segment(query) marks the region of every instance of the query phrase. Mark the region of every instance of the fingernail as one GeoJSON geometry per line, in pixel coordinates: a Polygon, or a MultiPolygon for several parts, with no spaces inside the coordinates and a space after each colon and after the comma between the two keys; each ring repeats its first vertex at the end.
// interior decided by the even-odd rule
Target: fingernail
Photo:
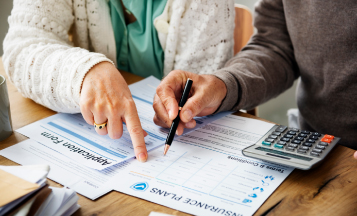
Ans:
{"type": "Polygon", "coordinates": [[[147,158],[145,153],[140,153],[138,157],[138,160],[141,162],[146,162],[147,158]]]}
{"type": "Polygon", "coordinates": [[[193,123],[194,122],[189,121],[191,122],[189,122],[184,125],[188,128],[192,128],[194,126],[193,123]]]}
{"type": "Polygon", "coordinates": [[[170,119],[174,119],[174,117],[175,119],[174,114],[172,110],[169,110],[169,117],[170,119]]]}
{"type": "Polygon", "coordinates": [[[191,120],[192,116],[192,111],[190,110],[185,110],[183,114],[183,116],[187,122],[188,121],[191,120]]]}
{"type": "Polygon", "coordinates": [[[175,135],[179,135],[177,129],[175,133],[177,134],[175,135]]]}

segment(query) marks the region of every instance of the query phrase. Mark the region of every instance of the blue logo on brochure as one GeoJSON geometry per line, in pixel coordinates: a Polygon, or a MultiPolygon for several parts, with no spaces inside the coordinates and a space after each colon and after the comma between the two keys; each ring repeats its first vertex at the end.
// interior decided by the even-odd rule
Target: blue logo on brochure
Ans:
{"type": "Polygon", "coordinates": [[[145,191],[149,186],[147,182],[138,182],[140,183],[136,183],[129,188],[133,188],[131,189],[138,191],[145,191]]]}
{"type": "Polygon", "coordinates": [[[249,199],[245,199],[241,202],[246,203],[251,203],[253,201],[249,199]]]}
{"type": "Polygon", "coordinates": [[[254,194],[249,194],[248,196],[253,198],[257,198],[257,194],[253,193],[254,194]]]}

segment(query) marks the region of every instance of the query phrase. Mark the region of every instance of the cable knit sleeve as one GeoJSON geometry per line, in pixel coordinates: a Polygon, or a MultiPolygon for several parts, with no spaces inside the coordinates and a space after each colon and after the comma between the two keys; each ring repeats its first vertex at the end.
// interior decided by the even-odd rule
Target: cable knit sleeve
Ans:
{"type": "MultiPolygon", "coordinates": [[[[73,113],[80,112],[79,103],[81,85],[85,75],[92,67],[100,62],[106,61],[111,62],[105,55],[97,53],[92,53],[85,49],[73,46],[68,39],[68,32],[75,19],[80,19],[80,17],[76,17],[71,0],[48,0],[44,1],[34,0],[14,0],[14,7],[8,19],[9,25],[9,30],[4,41],[4,50],[3,61],[6,72],[10,80],[25,97],[30,98],[36,102],[56,111],[61,112],[73,113]]],[[[76,6],[85,6],[77,4],[76,6]]]]}
{"type": "Polygon", "coordinates": [[[169,22],[168,34],[167,34],[165,50],[164,74],[165,76],[171,71],[177,69],[184,70],[199,74],[211,74],[223,67],[225,63],[233,56],[233,51],[234,39],[233,37],[235,24],[234,21],[235,16],[234,5],[234,0],[228,0],[224,1],[218,0],[173,0],[168,10],[169,22]]]}

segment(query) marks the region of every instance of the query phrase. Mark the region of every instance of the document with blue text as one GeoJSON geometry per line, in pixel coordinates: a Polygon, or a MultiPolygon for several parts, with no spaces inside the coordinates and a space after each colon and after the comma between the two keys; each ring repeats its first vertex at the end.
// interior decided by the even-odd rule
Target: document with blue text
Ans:
{"type": "Polygon", "coordinates": [[[235,216],[252,215],[264,202],[292,171],[293,168],[277,165],[243,156],[240,150],[254,143],[274,125],[260,121],[232,115],[228,115],[174,141],[167,155],[163,156],[162,149],[156,149],[149,153],[149,159],[145,164],[137,161],[132,161],[112,179],[110,183],[115,190],[182,211],[196,215],[216,215],[235,216]]]}
{"type": "MultiPolygon", "coordinates": [[[[123,127],[123,136],[119,139],[115,140],[111,139],[108,135],[104,136],[98,135],[95,131],[94,127],[86,123],[81,114],[57,114],[26,126],[17,130],[17,132],[46,145],[50,148],[63,154],[82,164],[94,169],[101,170],[130,159],[135,156],[133,147],[129,133],[125,125],[123,127]]],[[[154,124],[153,119],[155,113],[153,109],[153,99],[160,80],[150,77],[129,86],[137,108],[142,127],[149,134],[145,139],[147,150],[149,151],[159,146],[163,146],[169,130],[161,127],[154,124]]],[[[197,125],[195,129],[185,130],[185,134],[205,125],[206,124],[229,114],[231,112],[225,112],[215,115],[196,118],[197,125]]]]}

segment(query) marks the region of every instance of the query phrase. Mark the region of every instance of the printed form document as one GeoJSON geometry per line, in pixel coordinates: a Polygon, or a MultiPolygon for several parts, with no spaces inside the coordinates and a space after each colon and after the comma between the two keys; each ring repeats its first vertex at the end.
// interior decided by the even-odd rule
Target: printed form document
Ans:
{"type": "MultiPolygon", "coordinates": [[[[50,148],[70,157],[74,160],[87,166],[94,169],[101,170],[135,157],[134,150],[129,133],[125,125],[123,127],[123,135],[120,139],[114,140],[107,136],[98,135],[95,131],[94,127],[86,123],[81,114],[57,114],[26,126],[16,131],[39,142],[48,144],[51,143],[50,148]]],[[[148,151],[164,144],[168,133],[168,129],[160,127],[154,124],[153,119],[155,113],[153,109],[153,99],[156,92],[156,88],[161,81],[153,77],[150,77],[142,81],[129,86],[136,105],[139,117],[143,128],[149,135],[145,138],[146,147],[148,151]]],[[[228,111],[217,115],[197,118],[197,123],[196,128],[200,127],[212,121],[230,113],[228,111]]],[[[195,128],[185,131],[185,133],[195,130],[195,128]]]]}
{"type": "Polygon", "coordinates": [[[91,199],[95,199],[113,190],[121,192],[138,197],[185,212],[197,215],[222,215],[233,216],[252,215],[264,202],[292,171],[292,168],[246,157],[242,155],[241,150],[253,144],[271,128],[272,124],[248,118],[225,114],[198,119],[200,122],[195,130],[186,132],[184,136],[176,137],[167,155],[163,157],[163,146],[168,131],[158,127],[152,123],[153,112],[151,102],[159,81],[154,78],[147,78],[136,86],[130,85],[143,127],[149,134],[146,140],[149,152],[148,161],[143,164],[134,159],[130,138],[126,133],[122,139],[114,141],[104,136],[97,136],[91,127],[87,125],[80,115],[71,115],[59,114],[32,124],[33,129],[25,127],[17,131],[33,139],[19,143],[0,151],[0,155],[23,165],[46,163],[51,167],[49,178],[91,199]],[[95,157],[93,160],[84,158],[83,152],[87,152],[95,157]],[[90,164],[86,161],[95,161],[90,164]]]}

